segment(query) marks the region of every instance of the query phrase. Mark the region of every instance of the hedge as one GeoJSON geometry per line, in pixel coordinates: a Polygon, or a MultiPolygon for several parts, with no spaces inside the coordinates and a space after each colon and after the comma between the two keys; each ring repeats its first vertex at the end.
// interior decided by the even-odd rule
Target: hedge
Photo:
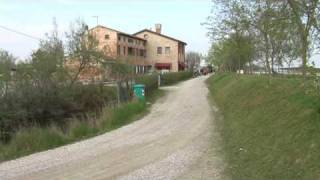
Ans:
{"type": "Polygon", "coordinates": [[[191,78],[193,74],[191,71],[184,71],[180,72],[175,72],[163,74],[161,76],[161,85],[170,85],[176,83],[180,81],[186,80],[191,78]]]}

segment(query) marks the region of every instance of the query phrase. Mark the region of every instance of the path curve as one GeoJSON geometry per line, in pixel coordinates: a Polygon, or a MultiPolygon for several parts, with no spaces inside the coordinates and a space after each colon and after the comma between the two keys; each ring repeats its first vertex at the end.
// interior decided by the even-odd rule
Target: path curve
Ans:
{"type": "Polygon", "coordinates": [[[49,179],[146,179],[176,179],[188,173],[188,170],[204,156],[210,146],[212,134],[212,110],[207,99],[208,91],[204,82],[207,77],[201,77],[186,81],[175,86],[165,87],[164,89],[169,91],[165,97],[159,100],[153,105],[149,114],[140,120],[116,130],[96,137],[69,145],[38,153],[12,161],[4,162],[0,164],[0,179],[22,179],[26,180],[49,179]]]}

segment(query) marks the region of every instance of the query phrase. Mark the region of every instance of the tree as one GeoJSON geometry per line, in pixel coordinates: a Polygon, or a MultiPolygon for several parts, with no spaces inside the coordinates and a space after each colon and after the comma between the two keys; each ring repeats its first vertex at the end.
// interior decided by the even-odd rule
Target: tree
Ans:
{"type": "Polygon", "coordinates": [[[103,52],[98,47],[99,43],[94,34],[88,31],[88,27],[82,20],[78,20],[73,24],[71,25],[70,32],[66,33],[67,37],[67,52],[68,54],[67,65],[75,67],[73,73],[71,74],[71,78],[70,87],[78,80],[80,75],[86,70],[91,69],[89,68],[94,68],[98,69],[102,59],[104,58],[103,52]]]}
{"type": "Polygon", "coordinates": [[[12,72],[15,71],[15,62],[16,58],[13,55],[8,52],[4,50],[0,49],[0,97],[5,96],[7,93],[10,82],[12,78],[12,72]]]}
{"type": "Polygon", "coordinates": [[[251,38],[248,36],[240,36],[232,34],[231,33],[230,38],[228,38],[213,44],[210,51],[209,56],[209,60],[218,70],[219,71],[226,71],[235,72],[238,70],[244,70],[248,64],[250,62],[251,62],[254,57],[255,51],[254,45],[251,38]]]}
{"type": "Polygon", "coordinates": [[[301,42],[301,44],[299,48],[299,53],[302,60],[303,74],[305,77],[307,68],[308,58],[312,50],[312,48],[311,44],[316,42],[311,40],[314,39],[318,39],[314,37],[317,37],[319,34],[319,0],[287,0],[288,5],[290,6],[292,22],[297,26],[297,32],[299,39],[301,42]]]}
{"type": "Polygon", "coordinates": [[[199,67],[202,56],[200,53],[194,52],[190,51],[192,52],[187,52],[186,57],[186,63],[189,69],[192,70],[196,67],[199,67]]]}
{"type": "MultiPolygon", "coordinates": [[[[249,44],[253,44],[251,43],[254,42],[255,35],[254,37],[253,31],[250,26],[250,16],[248,8],[245,5],[245,1],[239,1],[233,0],[229,1],[221,0],[214,0],[215,8],[218,7],[218,10],[213,10],[213,16],[209,16],[206,23],[203,24],[207,26],[209,33],[208,33],[212,40],[216,42],[219,41],[223,42],[224,52],[227,49],[232,47],[234,49],[230,49],[230,51],[234,51],[235,54],[240,53],[232,58],[225,58],[230,60],[228,64],[229,70],[233,71],[243,69],[245,64],[248,63],[250,67],[254,56],[251,54],[252,57],[248,58],[243,58],[243,54],[246,48],[248,51],[251,47],[247,47],[243,48],[242,45],[249,45],[247,40],[251,41],[249,44]],[[235,66],[235,62],[237,62],[237,66],[235,66]],[[245,39],[245,42],[240,42],[245,39]],[[243,62],[244,60],[249,62],[243,62]]],[[[222,53],[225,54],[230,54],[228,53],[222,53]]]]}
{"type": "MultiPolygon", "coordinates": [[[[220,0],[214,0],[215,8],[214,13],[210,16],[205,24],[208,28],[211,39],[215,41],[224,41],[224,39],[234,36],[232,38],[236,43],[238,38],[245,36],[249,37],[256,50],[252,59],[256,63],[262,60],[269,75],[275,73],[274,66],[276,65],[281,66],[288,61],[286,59],[295,60],[297,56],[296,49],[301,47],[299,45],[300,40],[296,37],[298,27],[296,23],[292,23],[292,10],[290,10],[287,2],[279,0],[256,0],[252,1],[246,0],[242,1],[230,0],[232,1],[220,0]]],[[[248,65],[251,66],[252,62],[251,60],[248,65]]]]}
{"type": "Polygon", "coordinates": [[[133,84],[133,79],[134,79],[136,75],[134,71],[134,67],[128,63],[132,60],[129,58],[125,59],[117,59],[113,61],[107,61],[103,62],[104,70],[105,68],[105,73],[104,75],[108,77],[110,81],[111,80],[116,81],[117,85],[118,95],[117,100],[119,105],[121,101],[128,101],[131,97],[132,95],[131,84],[133,84]],[[123,88],[123,83],[125,86],[125,88],[123,88]]]}

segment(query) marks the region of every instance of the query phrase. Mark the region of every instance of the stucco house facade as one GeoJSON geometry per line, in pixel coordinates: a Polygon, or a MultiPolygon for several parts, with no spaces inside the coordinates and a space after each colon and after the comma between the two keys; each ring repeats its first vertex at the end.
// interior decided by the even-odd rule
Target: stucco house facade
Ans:
{"type": "Polygon", "coordinates": [[[145,39],[148,42],[146,43],[147,57],[148,61],[152,62],[154,69],[159,71],[163,70],[167,70],[171,72],[177,72],[185,69],[185,46],[188,45],[184,42],[168,36],[161,34],[161,25],[156,23],[156,31],[145,29],[134,34],[133,35],[137,37],[145,39]]]}

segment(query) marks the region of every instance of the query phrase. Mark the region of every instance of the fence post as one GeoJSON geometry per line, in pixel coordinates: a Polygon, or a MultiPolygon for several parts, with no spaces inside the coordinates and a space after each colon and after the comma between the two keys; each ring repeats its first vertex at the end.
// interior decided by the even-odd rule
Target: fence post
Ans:
{"type": "Polygon", "coordinates": [[[158,78],[158,87],[162,86],[161,85],[161,75],[159,73],[158,78]]]}
{"type": "Polygon", "coordinates": [[[120,90],[121,82],[117,82],[117,103],[119,107],[120,105],[120,92],[121,94],[120,90]]]}

